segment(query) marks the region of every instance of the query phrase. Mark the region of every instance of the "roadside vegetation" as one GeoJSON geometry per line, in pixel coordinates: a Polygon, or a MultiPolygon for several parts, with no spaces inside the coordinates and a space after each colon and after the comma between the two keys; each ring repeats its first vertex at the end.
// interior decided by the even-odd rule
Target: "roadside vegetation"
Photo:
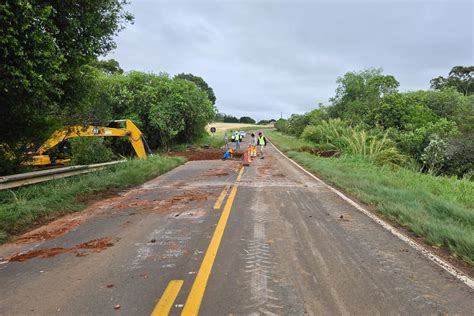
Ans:
{"type": "Polygon", "coordinates": [[[453,176],[470,179],[474,176],[474,99],[474,66],[468,67],[456,66],[450,72],[448,78],[440,77],[431,80],[433,90],[408,92],[398,92],[399,82],[392,76],[383,74],[380,69],[370,69],[358,72],[349,72],[337,80],[338,86],[329,106],[321,106],[305,114],[294,114],[288,119],[278,120],[275,125],[278,131],[310,142],[315,146],[323,149],[332,148],[347,154],[362,156],[380,165],[389,164],[414,168],[423,173],[453,176]]]}
{"type": "Polygon", "coordinates": [[[371,69],[359,72],[351,72],[338,79],[338,87],[330,105],[319,107],[303,115],[292,115],[288,120],[279,120],[275,125],[277,131],[267,131],[269,138],[292,158],[313,172],[368,204],[374,206],[377,212],[409,229],[435,247],[447,246],[453,254],[473,266],[474,261],[474,82],[472,76],[474,68],[457,66],[452,69],[448,78],[439,77],[431,80],[432,90],[400,93],[397,89],[399,84],[393,76],[383,75],[381,70],[371,69]],[[326,152],[337,153],[333,158],[322,158],[326,152]]]}
{"type": "Polygon", "coordinates": [[[98,193],[106,193],[111,190],[122,189],[140,184],[166,172],[184,163],[184,159],[177,157],[168,157],[152,156],[147,160],[132,160],[112,166],[100,171],[68,178],[59,179],[39,184],[11,190],[0,191],[0,242],[4,242],[13,236],[23,232],[33,227],[62,215],[83,209],[87,205],[84,201],[88,198],[98,193]]]}
{"type": "MultiPolygon", "coordinates": [[[[132,119],[146,136],[152,150],[167,148],[175,144],[194,142],[205,133],[204,128],[216,115],[215,96],[212,88],[199,76],[183,73],[172,77],[165,73],[156,74],[136,71],[125,72],[116,60],[98,60],[99,56],[104,56],[115,48],[114,36],[133,21],[133,16],[126,11],[127,1],[119,0],[96,0],[78,7],[75,3],[66,4],[62,2],[32,3],[25,1],[10,1],[0,6],[0,24],[0,54],[2,58],[0,69],[2,76],[0,83],[0,116],[2,120],[0,127],[0,175],[18,173],[24,169],[21,162],[56,130],[71,125],[89,125],[106,126],[112,119],[132,119]]],[[[90,138],[76,144],[76,149],[81,146],[81,152],[93,162],[103,161],[108,154],[106,148],[119,155],[132,156],[133,152],[129,143],[122,139],[108,139],[102,142],[90,138]],[[99,148],[104,155],[96,155],[88,149],[99,148]]]]}

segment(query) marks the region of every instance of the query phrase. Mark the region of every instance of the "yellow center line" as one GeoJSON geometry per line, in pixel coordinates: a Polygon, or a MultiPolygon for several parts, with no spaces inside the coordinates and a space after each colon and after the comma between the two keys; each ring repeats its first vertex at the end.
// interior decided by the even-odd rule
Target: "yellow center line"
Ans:
{"type": "Polygon", "coordinates": [[[175,300],[183,284],[184,280],[171,280],[168,285],[158,303],[155,307],[151,315],[152,316],[157,316],[168,315],[175,300]]]}
{"type": "Polygon", "coordinates": [[[232,188],[217,225],[203,260],[185,304],[182,313],[183,316],[194,315],[198,315],[199,310],[205,291],[210,274],[217,254],[230,213],[237,191],[238,185],[244,170],[242,167],[236,180],[232,188]]]}
{"type": "Polygon", "coordinates": [[[218,198],[214,205],[214,209],[216,210],[220,209],[221,206],[223,202],[228,190],[230,186],[228,185],[225,186],[225,187],[218,198]]]}

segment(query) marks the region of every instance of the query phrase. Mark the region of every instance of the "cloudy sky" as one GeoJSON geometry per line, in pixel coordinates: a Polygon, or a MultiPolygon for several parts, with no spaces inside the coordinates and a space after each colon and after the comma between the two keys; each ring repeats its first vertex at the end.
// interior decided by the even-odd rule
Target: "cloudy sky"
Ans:
{"type": "Polygon", "coordinates": [[[303,113],[316,107],[320,102],[326,104],[334,94],[337,78],[347,72],[361,70],[369,67],[384,68],[384,73],[394,75],[400,82],[400,90],[404,91],[429,88],[429,80],[439,75],[446,75],[453,65],[474,65],[474,1],[418,1],[414,0],[342,1],[183,1],[131,0],[128,10],[135,15],[135,22],[117,36],[117,49],[106,57],[117,59],[125,70],[138,70],[157,73],[166,72],[172,75],[183,72],[202,76],[216,92],[218,111],[239,116],[249,115],[258,119],[278,118],[282,111],[284,117],[297,113],[303,113]]]}

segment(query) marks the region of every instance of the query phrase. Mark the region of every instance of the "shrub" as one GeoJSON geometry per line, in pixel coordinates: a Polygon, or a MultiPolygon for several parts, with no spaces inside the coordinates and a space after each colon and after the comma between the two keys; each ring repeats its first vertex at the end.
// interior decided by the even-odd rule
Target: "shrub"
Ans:
{"type": "Polygon", "coordinates": [[[72,162],[75,164],[89,164],[105,162],[110,161],[114,156],[110,148],[107,147],[104,143],[104,139],[100,137],[79,137],[71,140],[72,156],[73,154],[72,162]]]}
{"type": "Polygon", "coordinates": [[[276,121],[275,126],[274,124],[275,127],[278,131],[286,134],[287,133],[288,121],[284,119],[278,119],[280,120],[276,121]]]}
{"type": "Polygon", "coordinates": [[[464,134],[450,141],[446,149],[445,161],[442,172],[449,175],[455,175],[459,177],[463,177],[470,178],[474,172],[474,132],[464,134]]]}
{"type": "Polygon", "coordinates": [[[434,174],[438,174],[442,166],[445,159],[447,144],[444,140],[439,137],[440,136],[435,135],[430,141],[427,147],[425,147],[421,156],[421,159],[423,163],[423,168],[427,170],[428,173],[434,174]]]}
{"type": "Polygon", "coordinates": [[[398,139],[398,148],[404,153],[413,156],[417,161],[421,161],[421,156],[424,149],[428,146],[430,142],[436,135],[445,141],[450,139],[458,134],[458,130],[455,122],[442,119],[436,122],[431,122],[421,127],[409,132],[399,134],[398,139]]]}

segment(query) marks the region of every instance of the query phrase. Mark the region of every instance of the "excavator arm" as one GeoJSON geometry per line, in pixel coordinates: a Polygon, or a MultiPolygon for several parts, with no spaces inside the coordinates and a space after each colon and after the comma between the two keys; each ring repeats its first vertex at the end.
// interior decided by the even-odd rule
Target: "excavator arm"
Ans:
{"type": "Polygon", "coordinates": [[[136,125],[130,120],[116,120],[115,122],[125,122],[125,128],[121,128],[101,127],[89,125],[87,126],[79,126],[81,125],[71,126],[54,132],[52,136],[41,145],[36,152],[36,155],[32,157],[33,159],[30,164],[37,166],[49,165],[51,162],[50,157],[43,154],[65,140],[72,138],[79,137],[127,137],[132,145],[138,158],[143,159],[147,158],[143,139],[143,135],[136,125]]]}

